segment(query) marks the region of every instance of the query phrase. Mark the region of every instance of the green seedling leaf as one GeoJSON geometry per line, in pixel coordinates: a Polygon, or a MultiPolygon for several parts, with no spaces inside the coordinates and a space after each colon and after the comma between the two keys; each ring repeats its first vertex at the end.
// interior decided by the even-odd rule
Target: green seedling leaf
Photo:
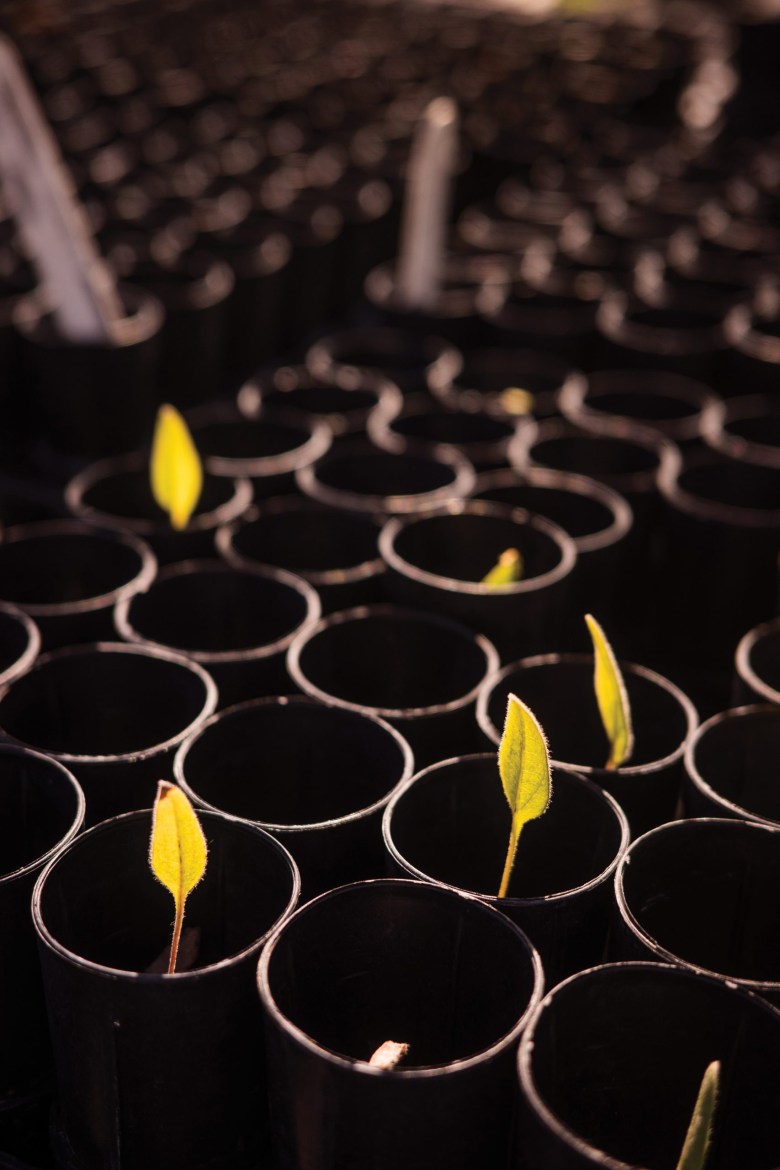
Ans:
{"type": "Polygon", "coordinates": [[[189,894],[205,874],[207,859],[207,845],[201,826],[189,801],[180,788],[160,780],[154,808],[149,857],[149,863],[154,875],[173,895],[175,906],[175,917],[168,969],[168,974],[174,974],[183,922],[185,902],[189,894]]]}
{"type": "Polygon", "coordinates": [[[521,553],[515,548],[507,548],[499,557],[495,565],[482,580],[482,584],[493,586],[503,586],[515,583],[521,579],[523,568],[521,553]]]}
{"type": "Polygon", "coordinates": [[[711,1142],[714,1118],[718,1102],[720,1075],[720,1061],[712,1061],[704,1072],[684,1144],[676,1170],[704,1170],[711,1142]]]}
{"type": "Polygon", "coordinates": [[[510,840],[498,897],[506,897],[511,878],[521,831],[526,823],[543,815],[548,808],[551,796],[551,774],[549,754],[544,733],[532,712],[515,695],[509,694],[506,719],[498,754],[499,771],[504,792],[512,814],[510,840]]]}
{"type": "Polygon", "coordinates": [[[390,1070],[394,1068],[405,1058],[409,1051],[410,1044],[388,1040],[376,1049],[369,1061],[370,1065],[385,1070],[390,1070]]]}
{"type": "Polygon", "coordinates": [[[625,684],[613,651],[600,625],[590,614],[585,614],[585,620],[594,646],[594,688],[602,721],[610,746],[610,753],[605,766],[610,770],[617,769],[631,757],[634,745],[634,739],[629,701],[625,684]]]}
{"type": "Polygon", "coordinates": [[[203,477],[201,461],[186,422],[176,408],[165,403],[159,409],[153,439],[150,470],[151,487],[155,501],[168,514],[172,528],[180,530],[186,527],[196,507],[202,491],[203,477]]]}

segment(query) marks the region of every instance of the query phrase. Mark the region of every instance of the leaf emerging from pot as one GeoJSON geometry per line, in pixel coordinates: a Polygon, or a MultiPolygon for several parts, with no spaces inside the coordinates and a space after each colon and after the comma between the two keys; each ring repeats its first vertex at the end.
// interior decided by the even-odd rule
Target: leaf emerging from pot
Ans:
{"type": "Polygon", "coordinates": [[[168,975],[175,972],[179,943],[181,936],[186,898],[204,875],[207,861],[207,845],[201,826],[189,801],[180,788],[160,780],[154,808],[149,857],[150,866],[154,875],[173,895],[175,906],[175,917],[168,969],[168,975]]]}
{"type": "Polygon", "coordinates": [[[480,583],[495,587],[513,584],[521,579],[523,570],[523,564],[520,552],[515,548],[509,548],[502,552],[493,568],[486,574],[480,583]]]}
{"type": "Polygon", "coordinates": [[[387,1040],[376,1049],[369,1061],[370,1065],[385,1071],[395,1068],[406,1056],[409,1050],[409,1044],[391,1040],[387,1040]]]}
{"type": "Polygon", "coordinates": [[[585,614],[585,620],[593,642],[594,654],[594,688],[601,718],[610,746],[610,752],[605,767],[610,770],[617,769],[630,758],[633,751],[634,741],[630,706],[626,687],[615,656],[601,626],[590,614],[585,614]]]}
{"type": "Polygon", "coordinates": [[[514,695],[509,694],[506,719],[498,754],[499,770],[502,784],[512,815],[509,846],[498,895],[499,899],[506,897],[513,870],[520,834],[526,823],[544,814],[548,808],[551,796],[551,773],[548,747],[543,731],[530,709],[514,695]]]}
{"type": "Polygon", "coordinates": [[[173,528],[179,530],[186,528],[200,498],[203,482],[203,475],[201,461],[186,422],[177,409],[167,403],[159,408],[153,440],[150,469],[151,488],[155,501],[168,515],[173,528]]]}
{"type": "Polygon", "coordinates": [[[693,1113],[684,1144],[676,1170],[704,1170],[712,1138],[712,1132],[715,1113],[717,1107],[720,1077],[720,1061],[714,1061],[705,1070],[696,1100],[693,1113]]]}

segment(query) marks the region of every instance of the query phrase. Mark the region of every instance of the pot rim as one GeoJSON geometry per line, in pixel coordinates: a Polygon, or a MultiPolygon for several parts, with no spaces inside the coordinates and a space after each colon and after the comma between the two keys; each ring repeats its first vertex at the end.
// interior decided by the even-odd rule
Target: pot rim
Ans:
{"type": "MultiPolygon", "coordinates": [[[[765,529],[780,529],[780,508],[768,509],[725,503],[698,495],[680,485],[680,478],[688,471],[708,466],[715,467],[729,465],[739,468],[739,461],[729,460],[715,451],[699,452],[691,458],[684,460],[678,451],[676,458],[661,465],[658,475],[658,489],[668,504],[677,511],[700,521],[709,521],[738,528],[765,529]]],[[[768,469],[777,471],[780,480],[780,467],[768,469]]]]}
{"type": "MultiPolygon", "coordinates": [[[[183,730],[163,742],[141,749],[115,754],[88,755],[55,751],[43,753],[52,759],[69,764],[99,764],[122,761],[131,762],[149,759],[166,752],[183,740],[200,721],[214,711],[218,697],[217,687],[213,679],[201,665],[184,655],[165,648],[138,646],[126,643],[94,642],[55,649],[41,656],[35,664],[35,669],[57,659],[82,656],[94,652],[128,654],[164,661],[181,667],[196,675],[204,687],[204,700],[200,711],[183,730]]],[[[41,752],[40,746],[18,739],[0,725],[0,733],[12,744],[41,752]]],[[[0,703],[5,696],[9,688],[5,685],[0,692],[0,703]]]]}
{"type": "Polygon", "coordinates": [[[303,692],[327,704],[341,707],[360,713],[369,713],[388,719],[395,718],[409,720],[441,715],[464,708],[476,700],[480,687],[497,667],[500,660],[497,650],[485,636],[441,615],[386,603],[353,607],[329,614],[298,634],[288,650],[287,667],[292,680],[303,692]],[[485,672],[482,679],[465,694],[447,702],[412,708],[393,708],[368,706],[339,698],[310,683],[300,666],[300,657],[308,642],[325,629],[364,618],[386,617],[440,626],[474,643],[485,658],[485,672]]]}
{"type": "Polygon", "coordinates": [[[620,831],[620,842],[614,857],[600,872],[581,884],[549,894],[530,897],[504,897],[465,889],[431,875],[408,861],[393,842],[391,821],[396,806],[413,785],[433,772],[465,762],[490,761],[497,767],[495,753],[483,752],[449,758],[428,766],[415,774],[394,794],[384,813],[382,828],[385,847],[395,862],[416,879],[475,897],[501,910],[502,906],[515,907],[543,906],[569,899],[573,896],[596,888],[607,880],[625,854],[631,839],[630,828],[625,814],[614,798],[594,782],[571,767],[551,763],[556,772],[563,773],[580,781],[599,799],[603,797],[616,818],[620,831]]]}
{"type": "Polygon", "coordinates": [[[260,409],[256,416],[250,418],[241,412],[235,402],[219,400],[192,408],[185,413],[196,443],[198,438],[197,428],[215,422],[267,422],[306,431],[309,435],[297,446],[274,455],[247,457],[236,457],[217,455],[203,455],[203,463],[209,473],[220,478],[247,479],[292,473],[320,458],[331,446],[333,435],[329,427],[317,417],[291,411],[260,409]]]}
{"type": "MultiPolygon", "coordinates": [[[[520,927],[480,899],[461,891],[440,888],[432,897],[437,898],[444,892],[447,897],[459,897],[486,910],[490,914],[499,914],[502,928],[510,927],[512,933],[522,941],[527,949],[533,972],[533,987],[527,1006],[511,1030],[488,1047],[470,1056],[441,1065],[385,1070],[373,1067],[368,1061],[347,1058],[321,1045],[285,1015],[278,1006],[270,986],[269,965],[285,922],[276,929],[261,953],[257,970],[257,985],[262,1005],[272,1019],[299,1047],[341,1069],[365,1076],[410,1081],[427,1080],[433,1077],[456,1075],[496,1057],[516,1042],[541,999],[544,985],[544,976],[538,952],[520,927]]],[[[408,879],[380,878],[346,884],[325,892],[300,907],[288,918],[287,922],[326,901],[359,887],[398,887],[423,889],[426,895],[437,888],[428,883],[408,879]]]]}
{"type": "Polygon", "coordinates": [[[726,400],[715,398],[702,414],[701,434],[706,444],[717,452],[734,460],[741,460],[773,468],[780,468],[780,447],[744,438],[727,430],[729,423],[736,420],[766,415],[771,401],[767,394],[752,394],[726,400]]]}
{"type": "Polygon", "coordinates": [[[723,320],[704,325],[692,326],[656,326],[644,324],[632,319],[631,312],[635,308],[641,311],[668,307],[647,305],[640,301],[633,302],[626,293],[614,289],[607,292],[599,305],[596,316],[597,327],[606,338],[616,344],[629,347],[639,354],[660,353],[665,357],[694,357],[711,352],[715,355],[728,347],[723,320]]]}
{"type": "MultiPolygon", "coordinates": [[[[178,749],[174,760],[173,771],[177,783],[200,807],[228,816],[238,815],[226,812],[203,798],[190,784],[185,775],[186,760],[190,750],[211,726],[229,716],[259,707],[284,706],[305,706],[319,709],[324,707],[344,712],[345,709],[332,702],[325,703],[306,695],[294,695],[265,697],[246,700],[211,715],[203,725],[188,736],[178,749]]],[[[401,777],[386,794],[370,805],[338,817],[331,817],[324,821],[297,823],[277,823],[258,820],[247,817],[241,817],[271,833],[282,832],[296,833],[334,828],[357,821],[385,807],[394,794],[413,775],[414,763],[412,749],[400,732],[383,719],[366,711],[356,712],[348,710],[348,714],[367,719],[389,734],[400,749],[403,762],[401,777]]]]}
{"type": "Polygon", "coordinates": [[[751,703],[719,712],[705,720],[696,728],[686,744],[684,759],[685,770],[692,785],[701,791],[714,803],[724,810],[723,817],[728,816],[774,828],[780,828],[780,819],[775,820],[754,812],[726,797],[714,788],[701,772],[695,758],[696,749],[704,736],[712,727],[746,717],[767,715],[780,719],[780,708],[770,703],[751,703]]]}
{"type": "Polygon", "coordinates": [[[663,961],[699,975],[705,975],[720,981],[732,989],[741,988],[761,994],[780,990],[780,973],[777,980],[755,980],[716,971],[682,957],[667,949],[642,927],[628,903],[624,888],[623,878],[625,869],[631,862],[634,849],[648,838],[658,835],[663,831],[689,832],[688,826],[708,825],[713,824],[732,832],[755,831],[776,834],[780,841],[780,825],[765,824],[740,818],[718,817],[707,816],[673,821],[656,827],[643,834],[630,843],[616,870],[614,882],[615,901],[621,918],[631,931],[651,953],[661,956],[663,961]]]}
{"type": "Polygon", "coordinates": [[[29,522],[8,527],[2,534],[2,544],[20,543],[29,540],[45,539],[50,536],[66,536],[71,534],[91,538],[98,542],[102,541],[106,544],[122,544],[137,554],[141,565],[131,579],[107,592],[72,601],[41,603],[12,603],[33,618],[56,617],[89,613],[108,607],[149,587],[155,577],[158,567],[157,559],[147,543],[130,531],[99,527],[78,519],[60,519],[29,522]]]}
{"type": "Polygon", "coordinates": [[[27,644],[19,657],[0,673],[0,697],[7,687],[32,669],[40,653],[42,639],[38,627],[30,616],[18,606],[9,602],[0,602],[0,613],[18,621],[27,635],[27,644]]]}
{"type": "Polygon", "coordinates": [[[780,634],[780,617],[760,624],[749,631],[740,639],[735,654],[735,664],[738,676],[742,678],[744,682],[767,701],[780,704],[780,691],[774,689],[768,684],[756,673],[751,660],[751,654],[757,642],[768,635],[780,634]]]}
{"type": "MultiPolygon", "coordinates": [[[[245,382],[236,394],[235,403],[239,412],[247,419],[259,419],[264,411],[294,421],[296,417],[325,427],[331,440],[350,435],[357,437],[375,412],[392,416],[399,412],[403,403],[403,396],[399,387],[388,377],[383,374],[348,366],[334,367],[326,375],[316,375],[304,364],[283,363],[272,366],[245,382]],[[299,389],[313,389],[307,383],[322,383],[319,388],[340,391],[346,394],[367,392],[377,398],[373,405],[322,413],[306,410],[291,404],[277,404],[269,409],[265,402],[265,395],[273,393],[293,393],[299,389]],[[275,376],[286,371],[296,377],[296,384],[285,389],[274,384],[275,376]]],[[[312,459],[304,464],[298,464],[292,471],[311,465],[312,459]]]]}
{"type": "Polygon", "coordinates": [[[33,871],[43,867],[78,835],[83,824],[86,810],[86,800],[82,789],[72,772],[59,761],[39,751],[11,742],[0,743],[0,756],[7,755],[20,756],[31,759],[49,766],[63,776],[69,783],[76,797],[76,809],[75,816],[70,826],[58,841],[38,857],[15,870],[0,874],[0,889],[17,880],[22,879],[33,871]]]}
{"type": "MultiPolygon", "coordinates": [[[[332,331],[321,336],[307,349],[303,363],[318,377],[334,369],[345,367],[361,371],[368,370],[381,374],[381,367],[375,367],[337,359],[332,352],[340,344],[354,340],[356,345],[362,339],[386,339],[397,344],[398,352],[402,351],[406,335],[404,330],[390,326],[356,326],[351,328],[332,331]]],[[[454,376],[462,367],[463,361],[460,351],[450,342],[432,333],[419,337],[421,346],[433,351],[431,360],[423,367],[424,375],[440,377],[454,376]]]]}
{"type": "Polygon", "coordinates": [[[592,372],[587,381],[565,387],[561,392],[560,403],[561,412],[572,423],[599,434],[605,422],[613,423],[625,418],[643,427],[657,431],[674,442],[697,439],[702,431],[704,411],[722,401],[704,383],[677,372],[622,369],[606,369],[592,372]],[[621,392],[620,385],[610,385],[622,381],[630,387],[621,391],[629,397],[633,390],[684,403],[692,408],[692,413],[681,418],[663,419],[656,423],[649,419],[636,419],[611,411],[604,411],[592,404],[603,396],[621,392]],[[655,383],[670,382],[672,387],[666,392],[655,383]]]}
{"type": "Polygon", "coordinates": [[[137,984],[166,984],[173,986],[172,980],[178,982],[213,976],[260,951],[275,930],[291,916],[300,895],[300,877],[297,865],[286,847],[269,833],[254,823],[222,813],[202,810],[203,817],[227,822],[244,831],[262,835],[263,839],[270,843],[287,863],[292,881],[291,895],[281,915],[261,937],[243,949],[216,962],[186,971],[176,971],[170,975],[112,967],[85,958],[60,942],[50,931],[44,922],[41,906],[43,888],[50,875],[62,858],[81,842],[102,832],[110,832],[132,819],[148,818],[151,829],[151,808],[120,814],[98,823],[78,836],[49,862],[36,881],[32,897],[32,918],[38,937],[49,949],[74,966],[85,968],[96,975],[114,980],[127,980],[137,984]]]}
{"type": "Polygon", "coordinates": [[[576,563],[577,553],[573,540],[560,526],[542,516],[519,507],[469,499],[451,501],[440,508],[389,519],[379,534],[379,551],[388,567],[403,576],[432,588],[483,597],[521,595],[538,591],[561,581],[571,573],[576,563]],[[530,527],[548,537],[557,547],[560,557],[558,563],[545,573],[500,586],[450,577],[422,569],[398,553],[395,543],[399,535],[411,525],[432,519],[463,515],[480,515],[513,521],[519,526],[530,527]]]}
{"type": "Polygon", "coordinates": [[[218,558],[181,561],[164,566],[144,589],[121,599],[115,607],[114,619],[116,631],[124,641],[132,644],[173,651],[203,665],[252,661],[268,658],[286,651],[296,634],[319,619],[321,612],[320,600],[315,590],[305,579],[284,569],[260,564],[236,566],[218,558]],[[294,629],[268,643],[226,651],[207,651],[190,648],[185,649],[160,642],[145,635],[132,624],[130,609],[136,598],[149,593],[158,582],[164,583],[170,579],[196,575],[214,573],[242,574],[262,580],[271,580],[288,587],[298,593],[305,603],[306,615],[294,629]]]}

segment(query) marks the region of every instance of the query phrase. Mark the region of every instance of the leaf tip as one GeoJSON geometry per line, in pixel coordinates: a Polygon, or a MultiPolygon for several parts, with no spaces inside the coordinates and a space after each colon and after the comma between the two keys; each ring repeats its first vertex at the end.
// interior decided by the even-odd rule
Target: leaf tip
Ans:
{"type": "Polygon", "coordinates": [[[186,528],[202,493],[203,477],[201,461],[185,419],[174,405],[166,403],[159,406],[153,435],[150,469],[150,484],[155,501],[168,515],[172,527],[178,531],[186,528]]]}

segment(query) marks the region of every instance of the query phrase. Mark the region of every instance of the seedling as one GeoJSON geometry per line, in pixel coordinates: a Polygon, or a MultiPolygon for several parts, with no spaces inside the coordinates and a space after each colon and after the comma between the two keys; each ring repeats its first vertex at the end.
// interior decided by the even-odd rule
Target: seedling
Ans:
{"type": "Polygon", "coordinates": [[[514,416],[523,416],[528,414],[532,411],[534,404],[534,397],[532,393],[525,389],[518,387],[506,387],[499,396],[499,403],[505,412],[514,416]]]}
{"type": "Polygon", "coordinates": [[[610,746],[610,752],[605,767],[609,770],[616,770],[629,759],[633,751],[634,741],[630,706],[626,687],[614,653],[600,625],[590,614],[585,614],[585,620],[592,639],[594,651],[594,688],[601,718],[610,746]]]}
{"type": "Polygon", "coordinates": [[[179,530],[186,528],[200,498],[203,482],[203,475],[201,461],[186,422],[175,407],[165,404],[160,407],[157,417],[152,446],[150,469],[151,488],[155,501],[168,515],[173,528],[179,530]]]}
{"type": "Polygon", "coordinates": [[[372,1066],[386,1071],[394,1068],[407,1056],[409,1049],[409,1044],[388,1040],[378,1047],[371,1057],[369,1062],[372,1066]]]}
{"type": "Polygon", "coordinates": [[[189,894],[205,874],[207,859],[207,845],[201,826],[189,801],[180,788],[160,780],[154,808],[149,857],[150,866],[154,875],[173,895],[175,906],[175,917],[167,974],[173,974],[175,970],[184,917],[185,902],[189,894]]]}
{"type": "Polygon", "coordinates": [[[520,580],[523,572],[523,564],[520,552],[515,548],[509,548],[502,552],[493,568],[486,574],[480,583],[494,587],[512,584],[520,580]]]}
{"type": "Polygon", "coordinates": [[[498,753],[499,770],[502,784],[512,815],[509,845],[498,895],[499,899],[506,897],[512,874],[521,831],[526,823],[543,815],[549,806],[551,795],[551,772],[548,746],[543,732],[533,713],[515,695],[509,694],[506,718],[498,753]]]}
{"type": "Polygon", "coordinates": [[[683,1147],[676,1170],[704,1170],[712,1138],[713,1123],[718,1101],[720,1074],[720,1061],[714,1061],[707,1068],[704,1073],[683,1147]]]}

